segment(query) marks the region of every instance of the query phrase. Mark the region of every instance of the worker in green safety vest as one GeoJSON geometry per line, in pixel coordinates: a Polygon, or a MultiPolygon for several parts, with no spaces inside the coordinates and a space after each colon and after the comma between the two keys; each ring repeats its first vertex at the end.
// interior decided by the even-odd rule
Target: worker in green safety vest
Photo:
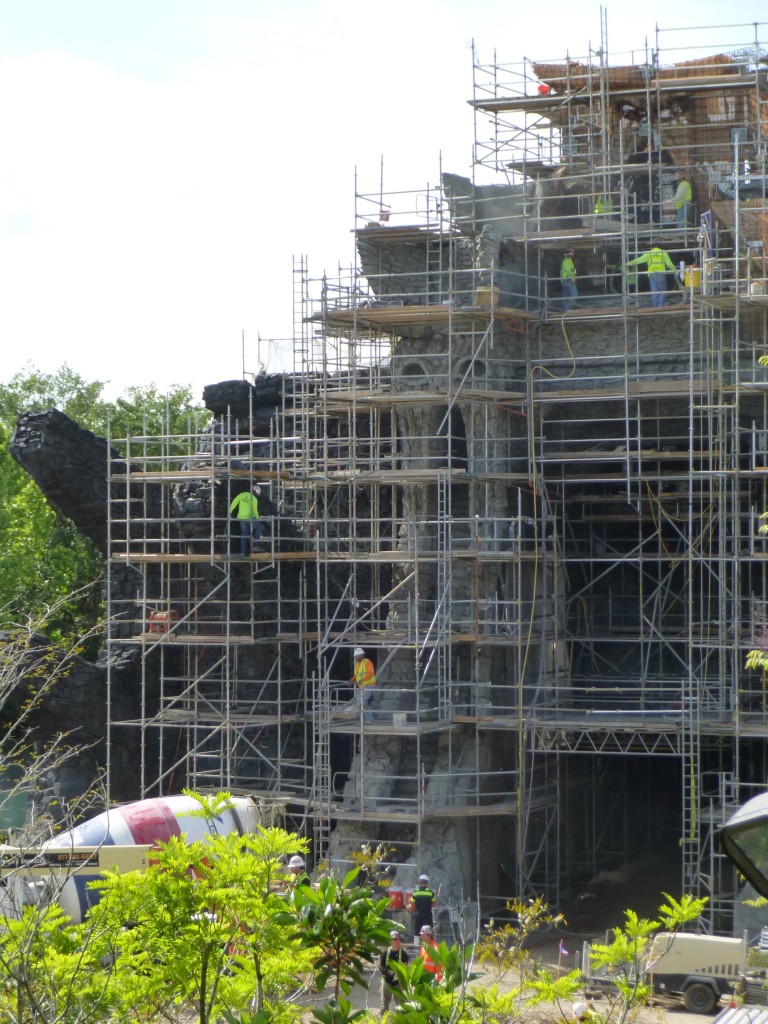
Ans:
{"type": "Polygon", "coordinates": [[[654,244],[650,250],[640,255],[626,264],[627,268],[646,264],[649,280],[653,308],[663,307],[665,302],[667,270],[675,275],[675,267],[666,251],[654,244]]]}
{"type": "Polygon", "coordinates": [[[253,546],[258,546],[261,536],[261,528],[259,506],[260,487],[255,486],[252,491],[245,490],[236,496],[230,504],[230,515],[236,515],[240,528],[240,552],[241,556],[249,555],[253,546]]]}
{"type": "Polygon", "coordinates": [[[685,229],[689,222],[689,215],[692,204],[692,189],[691,185],[683,171],[678,171],[676,175],[677,187],[675,195],[673,200],[676,213],[676,224],[678,228],[685,229]]]}
{"type": "Polygon", "coordinates": [[[563,295],[564,297],[562,307],[563,312],[569,311],[574,305],[578,293],[576,282],[576,268],[573,260],[574,252],[573,248],[565,251],[560,268],[560,278],[563,295]]]}
{"type": "Polygon", "coordinates": [[[608,230],[607,219],[612,217],[614,208],[613,197],[608,193],[597,195],[594,208],[594,230],[599,232],[608,230]]]}

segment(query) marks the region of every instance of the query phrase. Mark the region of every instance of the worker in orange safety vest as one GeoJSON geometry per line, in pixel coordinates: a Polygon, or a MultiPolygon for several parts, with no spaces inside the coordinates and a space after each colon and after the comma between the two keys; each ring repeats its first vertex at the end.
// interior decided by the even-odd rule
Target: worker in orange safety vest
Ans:
{"type": "Polygon", "coordinates": [[[443,968],[437,959],[433,958],[431,951],[438,948],[434,937],[432,928],[428,925],[424,925],[420,930],[421,949],[419,954],[423,962],[424,969],[432,976],[432,981],[441,981],[443,974],[443,968]]]}
{"type": "Polygon", "coordinates": [[[355,686],[355,697],[358,713],[362,713],[364,722],[370,722],[373,716],[370,710],[370,705],[372,694],[372,689],[376,683],[375,669],[371,660],[366,657],[364,649],[356,646],[353,653],[354,659],[354,668],[353,675],[350,680],[355,686]]]}

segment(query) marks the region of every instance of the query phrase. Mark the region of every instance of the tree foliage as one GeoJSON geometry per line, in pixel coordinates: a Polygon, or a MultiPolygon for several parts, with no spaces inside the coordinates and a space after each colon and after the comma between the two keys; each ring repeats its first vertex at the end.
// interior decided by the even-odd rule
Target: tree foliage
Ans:
{"type": "Polygon", "coordinates": [[[287,909],[288,901],[282,858],[306,844],[278,828],[263,828],[252,834],[214,835],[188,845],[181,836],[162,844],[155,861],[146,872],[108,873],[104,881],[95,884],[101,898],[89,917],[96,953],[112,966],[106,994],[110,1003],[119,1007],[123,1016],[140,1018],[156,1012],[171,1020],[185,1019],[192,1004],[200,1024],[217,1019],[222,1009],[245,1008],[253,996],[255,1009],[285,1001],[289,993],[301,987],[301,974],[310,957],[288,952],[288,925],[280,923],[279,914],[287,909]]]}
{"type": "Polygon", "coordinates": [[[355,868],[341,881],[331,876],[322,877],[316,889],[306,886],[297,886],[293,898],[295,931],[293,936],[301,948],[314,950],[313,965],[318,989],[322,991],[328,982],[332,982],[334,1000],[349,994],[353,985],[365,985],[364,969],[378,957],[381,944],[386,945],[392,923],[383,917],[389,902],[388,897],[373,899],[369,889],[354,885],[359,869],[355,868]]]}
{"type": "MultiPolygon", "coordinates": [[[[40,843],[52,837],[51,803],[42,813],[37,801],[50,776],[80,753],[67,733],[56,732],[44,743],[33,728],[57,687],[66,681],[79,650],[79,644],[58,645],[45,642],[41,635],[49,625],[45,620],[35,619],[0,635],[0,816],[5,841],[13,825],[13,838],[23,860],[38,852],[40,843]]],[[[0,1019],[15,1024],[60,1021],[64,1024],[92,1021],[92,1010],[100,1001],[98,978],[93,985],[74,983],[87,960],[79,928],[69,925],[56,900],[65,879],[51,877],[45,884],[45,900],[32,898],[43,894],[23,867],[4,872],[0,889],[0,1019]]],[[[67,826],[90,807],[94,794],[86,793],[77,801],[68,803],[67,826]]]]}
{"type": "Polygon", "coordinates": [[[493,969],[497,981],[514,968],[521,968],[529,957],[527,946],[532,936],[541,929],[555,927],[564,922],[564,915],[560,913],[551,913],[542,896],[527,901],[517,900],[508,901],[505,906],[510,919],[499,923],[492,918],[484,925],[474,954],[480,963],[493,969]]]}
{"type": "Polygon", "coordinates": [[[641,918],[632,910],[625,911],[623,926],[612,929],[613,939],[609,942],[592,945],[590,951],[590,968],[601,973],[610,983],[607,1001],[608,1006],[601,1016],[614,1024],[624,1024],[636,1008],[647,1000],[650,990],[646,969],[651,945],[655,936],[661,932],[673,934],[685,925],[695,921],[704,909],[708,899],[684,895],[679,901],[664,893],[667,902],[660,907],[656,919],[641,918]]]}
{"type": "Polygon", "coordinates": [[[205,411],[192,400],[190,388],[178,385],[163,396],[152,383],[144,387],[128,387],[123,395],[110,402],[103,397],[104,381],[87,381],[65,364],[53,374],[45,374],[31,365],[0,386],[0,510],[0,626],[21,622],[56,606],[57,616],[48,616],[48,627],[53,638],[77,636],[89,632],[101,612],[102,558],[88,539],[79,534],[72,522],[53,508],[34,482],[10,456],[9,445],[18,420],[23,413],[57,408],[82,426],[102,436],[121,437],[167,433],[188,433],[195,418],[206,417],[205,411]]]}
{"type": "Polygon", "coordinates": [[[393,963],[392,967],[400,981],[401,1000],[395,1009],[394,1018],[398,1024],[421,1024],[426,1021],[432,1024],[470,1024],[481,1020],[484,1003],[468,986],[471,981],[479,976],[472,971],[473,947],[462,949],[442,943],[429,948],[429,957],[439,968],[440,980],[436,982],[434,974],[425,968],[423,959],[419,956],[407,965],[393,963]]]}
{"type": "MultiPolygon", "coordinates": [[[[72,924],[54,901],[70,874],[55,878],[51,897],[31,906],[18,905],[4,918],[0,932],[0,1018],[13,1024],[95,1024],[100,1021],[189,1022],[191,1010],[201,1024],[242,1013],[278,1024],[292,1024],[302,1013],[290,996],[303,990],[310,957],[290,947],[286,927],[277,920],[289,901],[281,860],[286,852],[302,847],[302,841],[278,829],[263,829],[248,835],[209,836],[205,841],[188,844],[178,837],[162,845],[148,871],[107,874],[93,886],[101,897],[84,923],[72,924]]],[[[220,794],[219,808],[224,806],[229,794],[220,794]]]]}

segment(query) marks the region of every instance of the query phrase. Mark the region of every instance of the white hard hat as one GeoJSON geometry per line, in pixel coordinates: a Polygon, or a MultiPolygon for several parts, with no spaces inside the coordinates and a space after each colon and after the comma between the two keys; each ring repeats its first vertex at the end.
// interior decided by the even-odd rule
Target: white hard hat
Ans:
{"type": "Polygon", "coordinates": [[[255,496],[259,496],[261,493],[261,489],[258,485],[253,487],[253,492],[252,492],[255,496]]]}
{"type": "Polygon", "coordinates": [[[290,858],[289,863],[289,868],[294,868],[296,867],[301,868],[305,867],[305,862],[299,855],[295,855],[290,858]]]}
{"type": "Polygon", "coordinates": [[[431,926],[424,924],[420,930],[420,934],[430,935],[432,934],[432,930],[431,926]]]}
{"type": "Polygon", "coordinates": [[[574,1002],[572,1009],[573,1015],[576,1017],[582,1017],[587,1013],[588,1009],[586,1003],[582,1002],[574,1002]]]}
{"type": "Polygon", "coordinates": [[[354,657],[362,657],[366,654],[365,653],[364,649],[360,647],[356,647],[353,653],[354,657]]]}
{"type": "Polygon", "coordinates": [[[425,874],[421,874],[419,877],[419,882],[428,882],[429,880],[428,876],[425,874]]]}

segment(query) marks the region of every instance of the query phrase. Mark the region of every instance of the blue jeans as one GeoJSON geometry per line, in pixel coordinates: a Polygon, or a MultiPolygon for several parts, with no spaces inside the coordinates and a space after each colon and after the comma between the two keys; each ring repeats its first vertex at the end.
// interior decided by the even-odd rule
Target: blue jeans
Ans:
{"type": "Polygon", "coordinates": [[[564,299],[562,306],[563,311],[569,311],[573,306],[578,293],[576,284],[571,278],[561,279],[562,288],[564,299]]]}
{"type": "Polygon", "coordinates": [[[653,307],[658,308],[663,307],[665,303],[666,279],[666,272],[654,272],[649,274],[650,287],[653,307]]]}
{"type": "Polygon", "coordinates": [[[364,722],[369,722],[373,719],[373,714],[371,710],[371,704],[373,693],[373,686],[355,686],[355,705],[356,715],[362,715],[364,722]]]}
{"type": "Polygon", "coordinates": [[[691,204],[686,202],[684,202],[676,211],[676,223],[678,228],[685,228],[689,222],[689,211],[691,204]]]}
{"type": "Polygon", "coordinates": [[[251,550],[251,543],[259,543],[261,536],[261,525],[260,520],[254,519],[239,519],[240,529],[240,554],[245,555],[249,554],[251,550]]]}

